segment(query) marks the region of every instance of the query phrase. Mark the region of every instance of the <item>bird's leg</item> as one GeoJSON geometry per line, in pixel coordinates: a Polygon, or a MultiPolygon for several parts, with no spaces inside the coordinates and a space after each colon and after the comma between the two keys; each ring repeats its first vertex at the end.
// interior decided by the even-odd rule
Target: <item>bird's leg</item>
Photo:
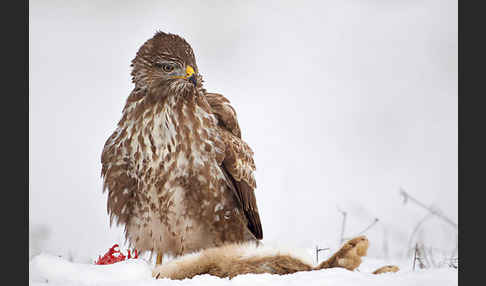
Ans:
{"type": "Polygon", "coordinates": [[[158,253],[157,256],[156,261],[156,265],[158,265],[162,264],[162,257],[163,257],[161,253],[158,253]]]}

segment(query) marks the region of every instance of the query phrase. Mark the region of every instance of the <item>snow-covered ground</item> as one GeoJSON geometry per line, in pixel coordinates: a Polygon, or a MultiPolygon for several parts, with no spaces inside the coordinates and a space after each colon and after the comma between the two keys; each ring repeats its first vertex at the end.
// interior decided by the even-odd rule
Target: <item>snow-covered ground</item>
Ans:
{"type": "Polygon", "coordinates": [[[252,274],[238,276],[230,280],[207,275],[203,275],[180,281],[164,279],[155,280],[151,276],[152,263],[142,259],[132,259],[110,265],[101,265],[74,263],[60,257],[47,254],[41,254],[34,257],[29,264],[30,286],[53,285],[61,285],[65,286],[72,285],[80,286],[89,285],[143,286],[154,285],[302,285],[309,286],[318,285],[322,286],[329,285],[335,286],[358,285],[362,286],[373,285],[400,285],[407,286],[416,285],[439,286],[458,285],[458,270],[451,268],[441,268],[412,271],[411,267],[408,262],[394,263],[402,268],[399,272],[374,275],[370,273],[381,266],[388,264],[378,259],[363,257],[363,262],[356,271],[350,271],[340,268],[335,268],[309,272],[300,272],[288,275],[252,274]]]}

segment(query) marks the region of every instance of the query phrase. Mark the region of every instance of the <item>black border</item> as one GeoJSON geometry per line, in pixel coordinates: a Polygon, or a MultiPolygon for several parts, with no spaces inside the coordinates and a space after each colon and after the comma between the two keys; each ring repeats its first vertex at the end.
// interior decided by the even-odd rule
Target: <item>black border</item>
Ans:
{"type": "Polygon", "coordinates": [[[4,282],[2,284],[28,285],[28,278],[29,248],[28,242],[29,232],[28,224],[29,204],[29,189],[28,132],[29,104],[28,100],[29,92],[29,75],[28,71],[29,65],[29,50],[28,1],[11,1],[4,3],[0,22],[3,29],[1,45],[2,49],[1,57],[2,63],[1,69],[2,73],[1,81],[2,85],[1,104],[2,110],[0,117],[1,123],[0,142],[2,142],[2,158],[1,162],[2,170],[2,180],[1,191],[2,197],[0,211],[2,216],[1,225],[4,272],[7,276],[14,277],[14,283],[4,282]]]}
{"type": "Polygon", "coordinates": [[[468,280],[474,283],[483,280],[480,275],[485,272],[482,255],[484,251],[482,246],[484,237],[480,232],[484,230],[485,204],[482,198],[486,184],[483,179],[485,175],[484,165],[486,161],[483,151],[486,147],[485,132],[485,123],[483,116],[486,107],[480,100],[486,96],[485,87],[485,64],[484,55],[486,48],[484,38],[484,8],[479,5],[475,8],[472,4],[481,2],[465,1],[458,1],[458,124],[458,199],[459,221],[459,247],[460,251],[459,274],[459,284],[464,283],[468,280]]]}

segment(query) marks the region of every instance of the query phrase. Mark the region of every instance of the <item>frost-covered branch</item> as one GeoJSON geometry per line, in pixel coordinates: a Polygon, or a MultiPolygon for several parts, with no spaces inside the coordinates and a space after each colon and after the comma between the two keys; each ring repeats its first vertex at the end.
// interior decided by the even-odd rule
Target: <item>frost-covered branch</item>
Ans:
{"type": "Polygon", "coordinates": [[[458,228],[458,227],[457,223],[456,223],[444,215],[440,210],[432,208],[433,207],[428,206],[409,195],[405,190],[401,189],[400,190],[400,194],[403,196],[404,200],[404,204],[406,204],[409,200],[421,207],[425,209],[430,213],[440,218],[452,226],[456,229],[458,228]]]}
{"type": "Polygon", "coordinates": [[[340,244],[342,244],[343,243],[345,239],[344,238],[344,233],[346,224],[346,220],[347,214],[346,212],[339,209],[338,210],[343,216],[341,231],[340,240],[340,244]]]}
{"type": "Polygon", "coordinates": [[[348,240],[361,235],[363,234],[374,226],[379,220],[378,218],[375,218],[371,224],[369,225],[363,230],[357,234],[353,236],[348,238],[344,238],[344,240],[348,240]]]}

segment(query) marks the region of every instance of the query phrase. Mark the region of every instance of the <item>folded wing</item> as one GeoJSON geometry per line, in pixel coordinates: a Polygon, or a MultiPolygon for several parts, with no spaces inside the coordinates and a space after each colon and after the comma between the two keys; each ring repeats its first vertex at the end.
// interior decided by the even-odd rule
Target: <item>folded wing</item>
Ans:
{"type": "Polygon", "coordinates": [[[240,203],[248,221],[248,227],[258,240],[263,238],[262,229],[254,191],[256,184],[253,173],[255,170],[255,164],[253,158],[253,152],[249,146],[241,139],[241,132],[238,124],[235,110],[230,104],[229,100],[220,94],[212,93],[206,93],[205,96],[211,108],[213,113],[218,119],[218,130],[225,144],[225,156],[221,167],[229,181],[229,185],[233,190],[237,199],[240,203]]]}

